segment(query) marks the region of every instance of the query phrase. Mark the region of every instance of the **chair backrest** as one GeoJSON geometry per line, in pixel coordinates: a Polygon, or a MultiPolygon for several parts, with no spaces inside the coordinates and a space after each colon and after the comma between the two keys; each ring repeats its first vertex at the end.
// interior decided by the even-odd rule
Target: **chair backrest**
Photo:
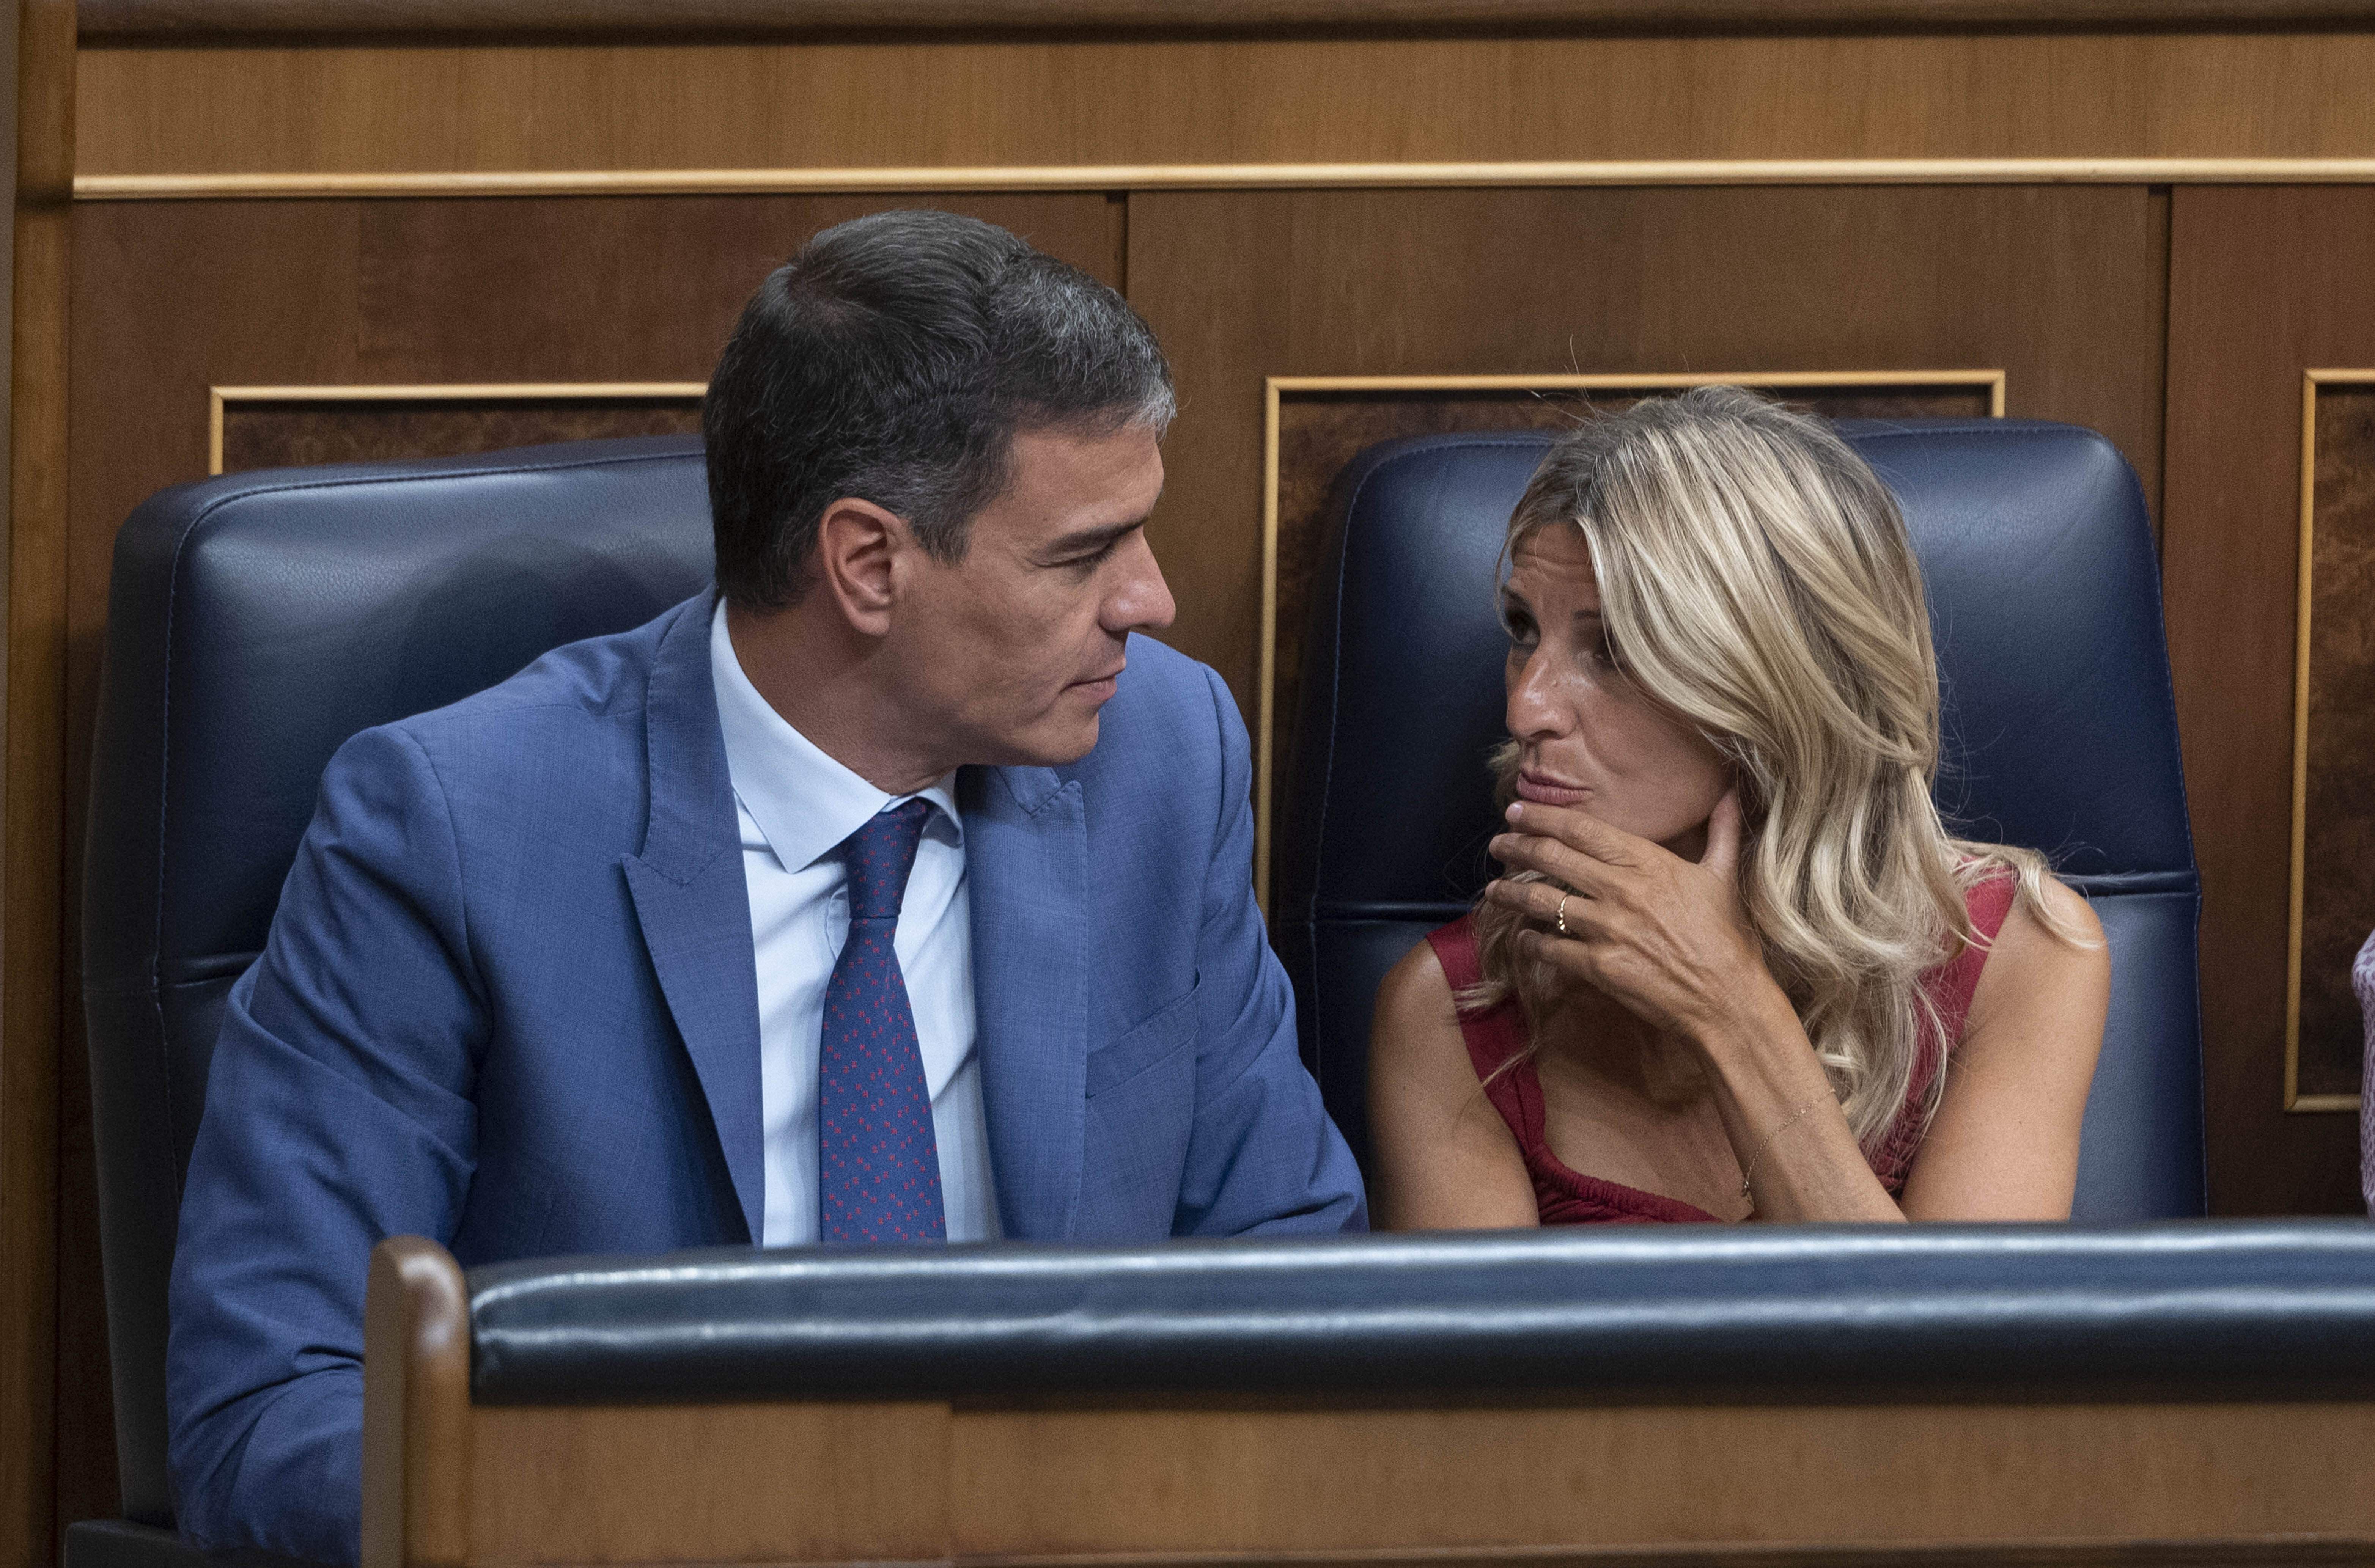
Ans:
{"type": "MultiPolygon", "coordinates": [[[[2113,973],[2109,1022],[2083,1128],[2076,1216],[2101,1221],[2201,1214],[2204,1204],[2195,929],[2199,903],[2163,633],[2154,539],[2135,477],[2108,440],[2077,427],[2009,420],[1906,420],[1840,426],[1899,498],[1922,567],[1943,678],[1947,758],[1936,797],[1963,836],[2038,847],[2091,900],[2109,937],[2113,973]]],[[[1271,925],[1295,983],[1306,1052],[1338,1124],[1365,1158],[1365,1072],[1373,994],[1385,971],[1430,928],[1459,916],[1489,875],[1483,845],[1495,826],[1485,755],[1503,736],[1503,638],[1493,595],[1506,520],[1553,436],[1547,432],[1426,437],[1369,448],[1339,477],[1333,538],[1316,591],[1271,925]]]]}
{"type": "Polygon", "coordinates": [[[181,1185],[204,1102],[207,1070],[227,989],[259,950],[329,757],[355,731],[453,701],[505,678],[553,646],[636,626],[707,583],[713,560],[703,459],[697,441],[668,439],[573,443],[461,459],[242,474],[164,490],[136,511],[117,539],[94,760],[85,882],[84,975],[119,1455],[127,1517],[170,1525],[163,1387],[167,1293],[181,1185]]]}

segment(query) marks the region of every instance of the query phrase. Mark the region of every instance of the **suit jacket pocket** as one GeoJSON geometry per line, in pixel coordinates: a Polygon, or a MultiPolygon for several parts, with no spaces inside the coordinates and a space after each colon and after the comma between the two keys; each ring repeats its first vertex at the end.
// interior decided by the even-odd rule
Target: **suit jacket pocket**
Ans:
{"type": "Polygon", "coordinates": [[[1086,1095],[1091,1100],[1131,1079],[1194,1044],[1197,1029],[1197,988],[1191,985],[1189,991],[1090,1055],[1086,1063],[1086,1095]]]}

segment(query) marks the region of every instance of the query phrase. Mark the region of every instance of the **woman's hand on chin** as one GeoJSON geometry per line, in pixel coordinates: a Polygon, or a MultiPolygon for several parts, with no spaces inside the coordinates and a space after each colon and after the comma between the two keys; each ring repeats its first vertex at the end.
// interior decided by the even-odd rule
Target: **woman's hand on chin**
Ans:
{"type": "Polygon", "coordinates": [[[1743,827],[1735,791],[1723,796],[1708,821],[1706,853],[1696,863],[1605,823],[1578,808],[1518,801],[1507,810],[1511,831],[1494,839],[1490,852],[1511,869],[1537,871],[1546,881],[1495,880],[1485,889],[1488,899],[1525,914],[1536,927],[1519,937],[1520,951],[1601,991],[1653,1026],[1716,1053],[1776,1006],[1794,1021],[1794,1012],[1767,969],[1740,899],[1737,879],[1743,827]]]}

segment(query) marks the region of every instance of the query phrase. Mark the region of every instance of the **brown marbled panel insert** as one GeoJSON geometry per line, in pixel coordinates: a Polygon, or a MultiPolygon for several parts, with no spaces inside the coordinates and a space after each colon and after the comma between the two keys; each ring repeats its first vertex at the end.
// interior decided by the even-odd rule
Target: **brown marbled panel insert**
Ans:
{"type": "Polygon", "coordinates": [[[2364,1024],[2349,981],[2353,957],[2375,925],[2375,385],[2324,384],[2319,388],[2315,407],[2315,442],[2298,1085],[2302,1095],[2349,1095],[2361,1091],[2364,1024]]]}
{"type": "MultiPolygon", "coordinates": [[[[1280,396],[1278,586],[1275,636],[1272,801],[1275,808],[1294,776],[1293,738],[1299,711],[1303,643],[1307,631],[1312,581],[1321,562],[1335,477],[1361,451],[1377,442],[1432,434],[1516,429],[1556,429],[1571,424],[1591,410],[1616,410],[1636,402],[1642,393],[1604,388],[1590,392],[1507,390],[1478,391],[1286,392],[1280,396]]],[[[1790,388],[1781,394],[1790,403],[1835,418],[1971,418],[1991,413],[1991,389],[1984,385],[1908,383],[1790,388]]],[[[1273,810],[1272,823],[1283,823],[1284,813],[1273,810]]]]}
{"type": "Polygon", "coordinates": [[[227,472],[279,466],[469,454],[552,442],[698,432],[700,403],[695,396],[615,397],[541,396],[468,399],[229,401],[224,408],[222,469],[227,472]]]}

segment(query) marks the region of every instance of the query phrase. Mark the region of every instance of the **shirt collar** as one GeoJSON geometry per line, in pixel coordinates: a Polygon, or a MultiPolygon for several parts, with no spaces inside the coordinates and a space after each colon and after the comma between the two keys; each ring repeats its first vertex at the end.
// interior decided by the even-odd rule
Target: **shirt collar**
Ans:
{"type": "Polygon", "coordinates": [[[713,614],[710,645],[712,673],[732,789],[786,872],[798,872],[826,855],[881,810],[910,798],[923,798],[939,808],[927,831],[962,845],[962,829],[953,794],[954,771],[911,796],[887,795],[813,744],[773,708],[750,681],[732,648],[722,596],[713,614]]]}

